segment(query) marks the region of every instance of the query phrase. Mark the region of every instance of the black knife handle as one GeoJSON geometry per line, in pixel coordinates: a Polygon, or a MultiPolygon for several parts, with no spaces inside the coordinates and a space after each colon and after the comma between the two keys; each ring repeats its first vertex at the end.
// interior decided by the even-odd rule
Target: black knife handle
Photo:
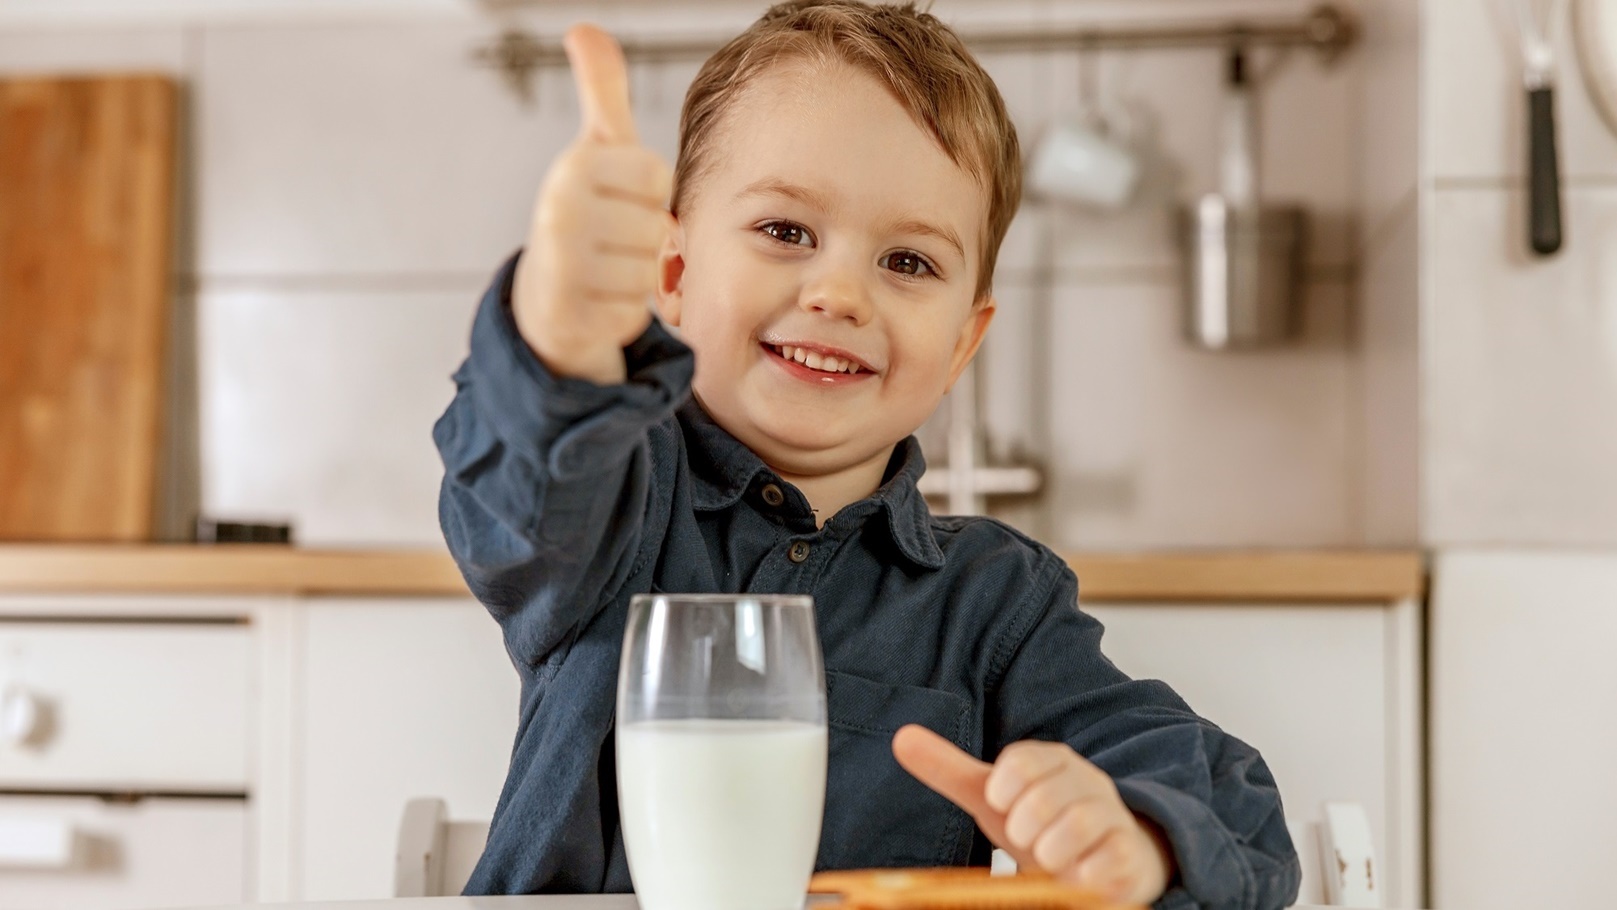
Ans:
{"type": "Polygon", "coordinates": [[[1562,244],[1561,195],[1556,146],[1556,135],[1553,105],[1553,88],[1546,86],[1528,91],[1530,124],[1529,171],[1530,220],[1529,227],[1531,247],[1538,255],[1549,255],[1558,251],[1562,244]]]}

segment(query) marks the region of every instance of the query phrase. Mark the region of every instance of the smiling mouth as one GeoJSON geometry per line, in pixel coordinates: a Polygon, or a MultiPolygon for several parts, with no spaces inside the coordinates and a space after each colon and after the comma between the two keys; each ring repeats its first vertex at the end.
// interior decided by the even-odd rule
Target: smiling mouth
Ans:
{"type": "Polygon", "coordinates": [[[833,356],[825,355],[800,347],[789,345],[775,345],[766,343],[764,346],[783,359],[793,361],[810,369],[831,374],[843,374],[854,375],[870,371],[853,361],[833,356]]]}

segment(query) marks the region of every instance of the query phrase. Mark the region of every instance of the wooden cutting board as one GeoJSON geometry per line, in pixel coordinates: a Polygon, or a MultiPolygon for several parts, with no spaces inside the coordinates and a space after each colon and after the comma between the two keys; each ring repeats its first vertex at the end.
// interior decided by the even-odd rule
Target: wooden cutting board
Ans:
{"type": "Polygon", "coordinates": [[[158,454],[163,424],[163,382],[169,305],[177,92],[172,81],[161,75],[0,80],[0,540],[131,541],[151,538],[158,454]]]}

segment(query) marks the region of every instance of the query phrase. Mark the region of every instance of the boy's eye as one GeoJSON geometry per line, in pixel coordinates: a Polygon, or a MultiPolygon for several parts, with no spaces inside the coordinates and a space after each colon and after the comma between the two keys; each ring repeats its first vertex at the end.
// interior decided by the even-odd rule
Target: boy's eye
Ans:
{"type": "Polygon", "coordinates": [[[760,229],[765,233],[778,241],[791,245],[812,245],[812,238],[807,229],[800,225],[786,221],[773,221],[762,225],[760,229]]]}
{"type": "Polygon", "coordinates": [[[930,263],[918,254],[910,251],[898,251],[883,257],[884,267],[901,274],[908,276],[920,276],[928,274],[936,274],[936,270],[932,267],[930,263]]]}

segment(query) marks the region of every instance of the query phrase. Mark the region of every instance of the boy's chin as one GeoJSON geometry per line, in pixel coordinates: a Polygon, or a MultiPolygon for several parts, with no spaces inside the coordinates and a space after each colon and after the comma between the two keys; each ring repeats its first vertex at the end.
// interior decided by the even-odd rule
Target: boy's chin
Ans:
{"type": "Polygon", "coordinates": [[[824,475],[861,464],[880,454],[889,453],[897,440],[884,442],[850,428],[810,420],[790,421],[777,418],[753,424],[742,440],[768,464],[778,471],[799,476],[824,475]]]}

